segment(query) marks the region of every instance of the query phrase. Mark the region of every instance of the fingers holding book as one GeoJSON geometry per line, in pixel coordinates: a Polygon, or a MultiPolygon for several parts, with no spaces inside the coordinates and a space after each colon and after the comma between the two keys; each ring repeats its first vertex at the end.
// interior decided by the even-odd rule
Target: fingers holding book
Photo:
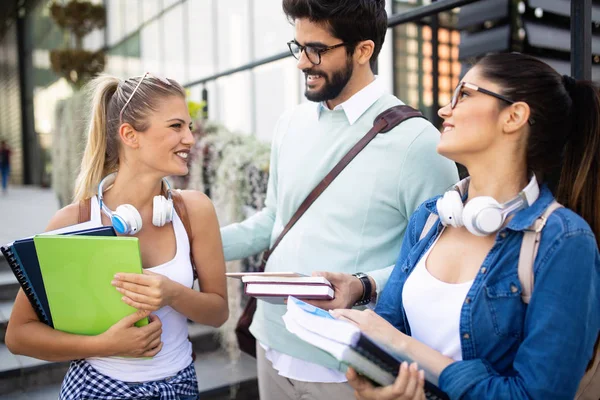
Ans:
{"type": "Polygon", "coordinates": [[[336,309],[329,312],[337,319],[349,321],[355,325],[364,333],[374,339],[383,343],[387,343],[398,350],[402,350],[405,335],[394,327],[393,325],[370,309],[363,310],[349,309],[336,309]]]}
{"type": "Polygon", "coordinates": [[[154,273],[144,269],[143,274],[121,273],[117,274],[111,283],[123,296],[122,300],[127,304],[135,308],[144,310],[155,311],[163,307],[171,304],[175,294],[176,288],[176,284],[166,276],[154,273]]]}
{"type": "Polygon", "coordinates": [[[163,343],[161,342],[162,328],[162,323],[160,319],[146,310],[139,310],[134,313],[123,318],[98,337],[106,344],[109,356],[136,357],[151,357],[157,354],[162,348],[163,343]],[[135,326],[136,322],[147,317],[150,319],[147,325],[140,327],[135,326]]]}
{"type": "Polygon", "coordinates": [[[359,400],[422,400],[426,399],[424,387],[425,384],[424,371],[419,369],[417,364],[413,363],[409,366],[407,362],[402,362],[398,375],[396,379],[392,385],[377,387],[372,384],[370,380],[356,373],[355,369],[349,368],[346,374],[349,383],[355,390],[355,397],[359,400]]]}

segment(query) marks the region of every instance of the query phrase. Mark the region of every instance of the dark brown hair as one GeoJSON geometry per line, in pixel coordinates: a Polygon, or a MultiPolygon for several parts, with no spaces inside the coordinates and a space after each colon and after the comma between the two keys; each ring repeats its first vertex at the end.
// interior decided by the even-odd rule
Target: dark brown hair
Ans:
{"type": "Polygon", "coordinates": [[[331,35],[349,44],[346,47],[348,55],[353,54],[357,43],[364,40],[372,40],[375,45],[370,61],[371,70],[373,69],[384,41],[387,28],[387,14],[385,8],[385,0],[283,0],[283,11],[291,22],[297,19],[306,18],[312,22],[325,24],[331,35]]]}
{"type": "Polygon", "coordinates": [[[481,59],[476,66],[483,77],[502,87],[502,94],[515,101],[522,101],[530,105],[531,117],[535,122],[530,128],[527,145],[527,168],[548,184],[556,198],[560,203],[576,212],[586,220],[593,230],[600,246],[600,93],[597,85],[590,81],[577,81],[568,76],[562,76],[547,64],[533,57],[517,53],[489,55],[481,59]]]}

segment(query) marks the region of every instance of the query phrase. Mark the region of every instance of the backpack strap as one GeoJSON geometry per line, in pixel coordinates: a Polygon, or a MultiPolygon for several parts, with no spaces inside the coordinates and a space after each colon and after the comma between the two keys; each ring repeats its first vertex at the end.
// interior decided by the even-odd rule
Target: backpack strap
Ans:
{"type": "Polygon", "coordinates": [[[542,230],[546,223],[549,216],[557,209],[563,207],[555,199],[546,209],[542,215],[535,221],[529,229],[525,230],[522,241],[520,251],[518,265],[518,275],[522,288],[522,300],[525,304],[529,303],[532,294],[534,282],[534,274],[533,269],[535,258],[537,254],[542,230]]]}
{"type": "Polygon", "coordinates": [[[87,198],[87,199],[79,201],[79,208],[78,223],[81,223],[86,222],[91,220],[91,198],[87,198]]]}
{"type": "Polygon", "coordinates": [[[438,219],[438,215],[434,214],[435,213],[430,213],[423,228],[419,238],[419,241],[423,239],[431,229],[438,219]]]}
{"type": "Polygon", "coordinates": [[[193,256],[192,249],[192,232],[190,220],[187,211],[183,198],[178,190],[171,190],[171,197],[173,201],[173,205],[176,212],[183,224],[188,237],[189,242],[190,246],[190,259],[192,267],[194,279],[195,280],[199,279],[198,278],[196,267],[193,256]]]}

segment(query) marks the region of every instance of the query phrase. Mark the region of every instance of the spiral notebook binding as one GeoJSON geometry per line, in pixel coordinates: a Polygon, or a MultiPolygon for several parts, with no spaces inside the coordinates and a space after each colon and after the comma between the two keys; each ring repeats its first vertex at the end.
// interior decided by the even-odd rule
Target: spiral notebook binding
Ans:
{"type": "Polygon", "coordinates": [[[0,246],[0,250],[5,257],[11,269],[23,291],[30,302],[41,322],[49,325],[49,320],[40,303],[35,292],[32,287],[26,274],[22,271],[20,262],[17,255],[13,252],[12,245],[0,246]]]}

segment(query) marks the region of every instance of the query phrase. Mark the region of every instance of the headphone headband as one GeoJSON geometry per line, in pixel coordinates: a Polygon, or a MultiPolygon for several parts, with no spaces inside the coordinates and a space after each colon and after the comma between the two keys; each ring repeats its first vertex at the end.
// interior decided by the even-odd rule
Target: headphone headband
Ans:
{"type": "Polygon", "coordinates": [[[437,205],[438,212],[443,224],[458,227],[464,226],[467,230],[476,235],[483,236],[490,234],[500,229],[508,215],[532,205],[539,196],[539,187],[535,175],[532,174],[530,181],[515,197],[501,205],[490,196],[480,196],[472,198],[465,206],[463,200],[469,187],[470,177],[465,178],[456,184],[438,200],[437,205]]]}
{"type": "MultiPolygon", "coordinates": [[[[116,231],[121,234],[131,234],[135,235],[142,227],[142,220],[141,216],[134,206],[127,204],[118,206],[114,212],[110,210],[103,200],[104,187],[113,184],[118,172],[114,172],[102,179],[98,186],[98,190],[97,194],[100,208],[103,213],[112,220],[111,222],[116,231]]],[[[163,226],[166,222],[171,222],[173,217],[173,207],[171,187],[167,180],[163,177],[161,185],[161,194],[153,198],[153,210],[152,221],[155,226],[163,226]],[[163,196],[166,188],[166,198],[163,196]]]]}

